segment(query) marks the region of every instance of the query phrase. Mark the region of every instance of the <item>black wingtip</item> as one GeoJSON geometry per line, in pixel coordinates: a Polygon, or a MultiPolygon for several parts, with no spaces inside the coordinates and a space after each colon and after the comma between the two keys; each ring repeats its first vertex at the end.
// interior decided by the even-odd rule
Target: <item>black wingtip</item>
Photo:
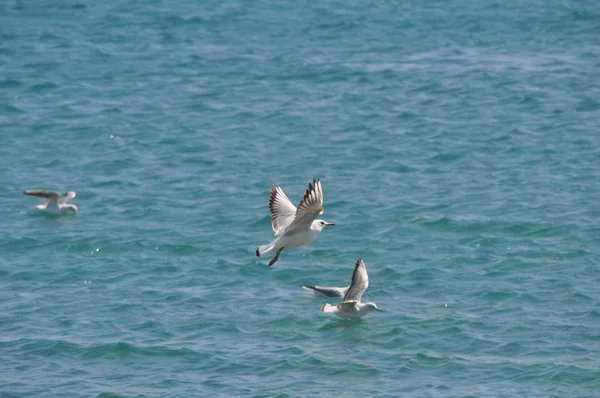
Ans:
{"type": "MultiPolygon", "coordinates": [[[[354,269],[353,275],[352,277],[352,281],[354,281],[354,277],[359,268],[362,262],[364,265],[364,262],[362,258],[359,258],[356,263],[354,269]]],[[[366,270],[366,266],[365,264],[365,268],[366,270]]]]}
{"type": "Polygon", "coordinates": [[[313,182],[309,183],[309,185],[307,189],[303,198],[303,202],[304,201],[308,200],[312,191],[314,191],[318,180],[313,178],[313,182]]]}
{"type": "Polygon", "coordinates": [[[278,185],[276,185],[274,184],[271,189],[270,195],[269,198],[269,207],[271,207],[275,199],[276,198],[278,185]]]}
{"type": "Polygon", "coordinates": [[[257,247],[256,250],[256,256],[259,257],[260,257],[259,247],[257,247]]]}

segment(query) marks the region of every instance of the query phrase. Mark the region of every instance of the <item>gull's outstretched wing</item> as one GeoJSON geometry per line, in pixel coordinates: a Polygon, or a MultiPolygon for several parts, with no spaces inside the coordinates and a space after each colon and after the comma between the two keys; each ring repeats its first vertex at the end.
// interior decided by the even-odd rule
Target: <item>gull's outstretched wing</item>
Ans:
{"type": "Polygon", "coordinates": [[[65,196],[61,197],[58,201],[59,204],[64,204],[71,199],[75,198],[76,196],[76,192],[72,191],[70,191],[66,193],[65,196]]]}
{"type": "Polygon", "coordinates": [[[24,193],[24,194],[32,196],[36,196],[44,198],[46,206],[47,205],[54,202],[55,202],[59,199],[61,195],[59,192],[48,190],[26,190],[22,192],[24,193]]]}
{"type": "Polygon", "coordinates": [[[343,297],[346,293],[349,287],[326,287],[318,286],[302,285],[301,287],[307,291],[316,293],[326,297],[343,297]]]}
{"type": "Polygon", "coordinates": [[[352,279],[352,283],[350,287],[346,293],[344,297],[344,301],[348,301],[355,300],[360,302],[363,294],[365,292],[369,285],[367,269],[364,262],[361,257],[357,262],[354,270],[352,279]]]}
{"type": "Polygon", "coordinates": [[[279,235],[285,230],[287,226],[291,224],[294,219],[295,215],[297,209],[291,202],[279,185],[273,185],[270,196],[269,207],[272,217],[272,227],[276,237],[279,235]]]}
{"type": "Polygon", "coordinates": [[[285,232],[293,233],[296,231],[308,229],[317,216],[323,214],[324,205],[322,188],[320,179],[313,179],[313,182],[309,184],[309,186],[304,196],[297,209],[293,220],[286,230],[285,232]]]}

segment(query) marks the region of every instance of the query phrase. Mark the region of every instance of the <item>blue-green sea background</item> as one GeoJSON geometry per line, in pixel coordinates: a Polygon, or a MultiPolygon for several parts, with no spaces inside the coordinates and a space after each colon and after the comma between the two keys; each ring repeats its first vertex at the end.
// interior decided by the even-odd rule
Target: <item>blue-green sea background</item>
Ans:
{"type": "Polygon", "coordinates": [[[596,1],[226,1],[0,1],[0,217],[0,397],[376,396],[381,397],[596,397],[600,388],[600,12],[596,1]],[[267,205],[271,184],[280,184],[296,204],[313,176],[323,179],[326,220],[337,223],[308,246],[284,253],[272,269],[254,255],[254,248],[273,239],[267,205]],[[357,258],[365,258],[371,283],[364,297],[386,310],[353,322],[331,319],[318,310],[325,301],[300,289],[300,284],[347,285],[357,258]],[[22,189],[76,190],[80,215],[53,219],[34,209],[39,200],[22,195],[22,189]]]}

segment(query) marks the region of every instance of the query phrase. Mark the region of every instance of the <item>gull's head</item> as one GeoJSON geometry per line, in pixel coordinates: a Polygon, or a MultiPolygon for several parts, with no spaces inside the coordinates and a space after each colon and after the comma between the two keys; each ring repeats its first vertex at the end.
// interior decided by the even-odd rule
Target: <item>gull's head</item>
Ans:
{"type": "Polygon", "coordinates": [[[318,230],[319,232],[321,231],[326,227],[336,225],[333,223],[331,223],[324,220],[319,219],[315,219],[317,220],[314,220],[311,227],[314,229],[318,230]]]}
{"type": "Polygon", "coordinates": [[[367,309],[368,307],[369,311],[371,310],[382,311],[376,304],[372,302],[369,302],[365,304],[367,304],[367,309]]]}

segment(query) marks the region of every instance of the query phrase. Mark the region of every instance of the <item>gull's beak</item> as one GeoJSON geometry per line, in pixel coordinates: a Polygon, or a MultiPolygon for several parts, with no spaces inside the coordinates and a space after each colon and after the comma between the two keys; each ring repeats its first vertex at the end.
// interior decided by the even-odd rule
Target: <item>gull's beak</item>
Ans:
{"type": "Polygon", "coordinates": [[[334,226],[335,224],[336,223],[332,223],[326,222],[325,226],[334,226]]]}

